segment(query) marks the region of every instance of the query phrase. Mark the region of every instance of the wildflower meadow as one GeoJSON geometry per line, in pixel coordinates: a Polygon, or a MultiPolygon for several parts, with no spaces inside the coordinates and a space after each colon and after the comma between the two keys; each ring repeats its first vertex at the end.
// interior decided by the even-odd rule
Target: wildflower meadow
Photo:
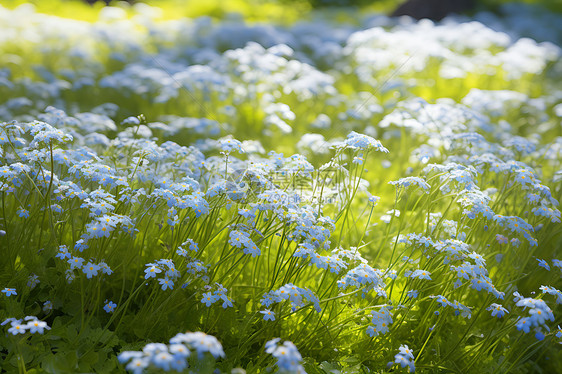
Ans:
{"type": "Polygon", "coordinates": [[[0,10],[0,372],[13,373],[387,373],[562,373],[562,227],[559,206],[562,196],[562,15],[540,5],[502,4],[495,13],[481,9],[470,15],[451,15],[440,21],[394,18],[356,8],[306,9],[278,3],[243,7],[239,13],[196,10],[184,15],[168,0],[151,5],[118,3],[107,7],[73,3],[64,12],[61,0],[50,0],[39,6],[9,0],[0,10]]]}

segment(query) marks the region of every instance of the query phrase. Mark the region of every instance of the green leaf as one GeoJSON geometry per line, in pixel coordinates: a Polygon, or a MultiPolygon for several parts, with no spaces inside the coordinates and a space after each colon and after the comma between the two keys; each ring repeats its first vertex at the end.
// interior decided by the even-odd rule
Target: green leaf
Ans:
{"type": "Polygon", "coordinates": [[[335,365],[326,361],[323,361],[319,366],[324,372],[332,374],[339,374],[341,373],[339,369],[338,371],[338,366],[335,365]]]}
{"type": "Polygon", "coordinates": [[[58,374],[59,373],[72,373],[76,372],[76,368],[77,360],[75,352],[60,352],[62,353],[53,354],[45,357],[41,364],[41,368],[48,373],[58,374]]]}

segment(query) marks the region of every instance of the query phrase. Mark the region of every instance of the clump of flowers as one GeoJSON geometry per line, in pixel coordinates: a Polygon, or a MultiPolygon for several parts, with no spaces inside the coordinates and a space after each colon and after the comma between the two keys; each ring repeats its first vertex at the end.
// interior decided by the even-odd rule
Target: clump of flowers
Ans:
{"type": "Polygon", "coordinates": [[[205,306],[209,307],[213,304],[217,302],[222,301],[222,307],[225,309],[229,307],[233,307],[232,299],[230,299],[227,295],[228,290],[221,284],[215,282],[214,287],[209,286],[205,286],[205,289],[209,289],[209,291],[202,294],[201,303],[205,304],[205,306]],[[215,289],[211,291],[211,288],[215,289]]]}
{"type": "Polygon", "coordinates": [[[180,333],[173,337],[168,345],[160,343],[149,343],[140,351],[127,351],[121,352],[118,356],[119,363],[126,364],[126,369],[136,374],[143,373],[145,369],[153,368],[168,371],[172,370],[181,372],[189,366],[188,358],[192,357],[192,353],[196,352],[199,360],[203,359],[204,355],[208,353],[216,359],[220,358],[225,356],[222,346],[214,336],[208,335],[202,332],[190,332],[186,333],[180,333]]]}
{"type": "Polygon", "coordinates": [[[395,364],[399,364],[402,368],[408,367],[408,372],[415,373],[415,367],[413,351],[406,345],[401,345],[398,352],[395,356],[395,360],[388,363],[387,367],[391,367],[395,364]]]}
{"type": "Polygon", "coordinates": [[[301,366],[302,357],[297,348],[291,341],[285,341],[281,344],[279,344],[281,338],[276,338],[266,342],[265,349],[266,353],[270,354],[277,359],[276,365],[277,365],[281,373],[306,373],[302,365],[301,366]]]}
{"type": "Polygon", "coordinates": [[[513,292],[515,305],[524,309],[524,311],[527,310],[529,315],[528,317],[520,317],[516,325],[517,329],[525,333],[529,333],[531,329],[535,331],[535,337],[539,340],[544,340],[545,335],[543,330],[550,331],[549,326],[545,323],[548,321],[554,321],[554,316],[552,311],[544,301],[540,299],[526,298],[522,296],[517,292],[513,292]]]}
{"type": "Polygon", "coordinates": [[[293,311],[297,310],[297,308],[305,306],[307,302],[312,304],[317,312],[320,313],[321,309],[318,297],[309,289],[299,287],[289,283],[276,290],[271,291],[263,295],[260,303],[266,307],[269,307],[276,303],[281,303],[285,301],[289,301],[293,311]]]}
{"type": "Polygon", "coordinates": [[[509,311],[500,304],[494,303],[493,303],[485,310],[491,311],[491,316],[494,317],[501,318],[507,313],[509,313],[509,311]]]}
{"type": "Polygon", "coordinates": [[[12,318],[8,318],[1,323],[2,327],[3,326],[9,323],[11,325],[7,332],[13,335],[24,334],[28,332],[32,334],[38,333],[43,335],[45,330],[49,330],[51,329],[46,322],[40,320],[34,316],[26,316],[23,321],[20,319],[12,318]]]}
{"type": "Polygon", "coordinates": [[[373,310],[371,313],[372,317],[371,321],[372,325],[367,326],[367,334],[372,337],[381,335],[386,334],[389,330],[390,325],[393,323],[393,313],[391,312],[392,306],[383,305],[379,310],[373,310]]]}

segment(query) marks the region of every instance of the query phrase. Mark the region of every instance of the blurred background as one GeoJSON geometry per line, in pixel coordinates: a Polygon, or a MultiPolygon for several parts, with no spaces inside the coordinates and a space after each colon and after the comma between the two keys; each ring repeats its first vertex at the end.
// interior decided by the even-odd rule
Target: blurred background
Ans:
{"type": "MultiPolygon", "coordinates": [[[[496,7],[509,1],[505,0],[421,0],[417,1],[397,0],[277,0],[271,1],[257,0],[251,1],[248,3],[277,3],[291,5],[298,3],[303,3],[309,6],[314,7],[345,6],[356,6],[363,7],[375,5],[377,3],[390,9],[396,8],[405,3],[436,5],[443,7],[448,7],[455,8],[469,6],[496,7]]],[[[524,0],[520,2],[535,4],[539,4],[556,8],[562,7],[562,1],[552,0],[524,0]]],[[[132,3],[142,2],[154,5],[160,2],[166,2],[161,0],[127,0],[127,2],[132,3]]],[[[101,3],[110,4],[116,0],[80,0],[92,4],[97,2],[101,3]]],[[[175,1],[179,3],[186,3],[186,1],[175,1]]]]}
{"type": "Polygon", "coordinates": [[[524,3],[545,7],[554,12],[562,13],[562,0],[411,0],[203,0],[54,0],[3,0],[1,5],[10,8],[26,3],[35,5],[38,11],[46,13],[53,13],[74,18],[89,18],[92,14],[80,14],[81,9],[86,6],[98,9],[107,5],[118,5],[144,3],[162,8],[164,12],[164,18],[175,18],[184,16],[193,17],[206,15],[218,18],[222,18],[227,14],[234,12],[242,13],[246,20],[257,20],[270,21],[274,20],[293,21],[295,17],[306,16],[307,12],[317,9],[330,10],[337,12],[337,7],[353,7],[362,12],[375,12],[398,16],[403,15],[408,15],[418,19],[425,18],[439,20],[451,13],[457,13],[470,15],[480,11],[489,11],[497,14],[501,12],[501,6],[506,3],[524,3]]]}

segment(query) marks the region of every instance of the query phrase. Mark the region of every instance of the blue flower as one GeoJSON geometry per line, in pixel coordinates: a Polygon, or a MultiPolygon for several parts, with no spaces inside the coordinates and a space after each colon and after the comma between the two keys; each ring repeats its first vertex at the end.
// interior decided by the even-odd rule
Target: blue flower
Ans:
{"type": "Polygon", "coordinates": [[[357,133],[353,131],[346,137],[348,138],[336,147],[346,147],[355,150],[373,150],[388,153],[388,150],[377,140],[367,135],[357,133]]]}
{"type": "Polygon", "coordinates": [[[191,239],[186,239],[181,245],[181,247],[183,247],[187,245],[189,245],[189,250],[191,250],[197,252],[199,248],[198,249],[198,244],[196,243],[191,239]]]}
{"type": "Polygon", "coordinates": [[[151,278],[155,278],[157,274],[162,272],[162,270],[154,264],[146,264],[147,268],[145,270],[145,279],[151,278]]]}
{"type": "Polygon", "coordinates": [[[314,252],[314,247],[312,244],[304,242],[305,243],[300,243],[296,249],[293,255],[295,257],[307,258],[308,256],[312,256],[314,252]]]}
{"type": "Polygon", "coordinates": [[[121,123],[124,126],[135,126],[140,124],[140,121],[138,117],[130,116],[123,120],[121,123]]]}
{"type": "Polygon", "coordinates": [[[275,319],[275,313],[268,309],[264,309],[266,310],[260,311],[260,313],[264,314],[263,319],[267,321],[274,321],[275,319]]]}
{"type": "Polygon", "coordinates": [[[389,362],[388,365],[390,367],[394,364],[399,364],[402,368],[409,367],[409,372],[415,372],[414,360],[413,351],[406,345],[401,345],[399,349],[399,353],[396,354],[394,362],[389,362]]]}
{"type": "Polygon", "coordinates": [[[396,354],[394,363],[398,364],[403,368],[405,368],[407,365],[409,368],[410,372],[415,372],[415,370],[414,361],[409,360],[406,356],[400,354],[396,354]]]}
{"type": "Polygon", "coordinates": [[[431,276],[430,278],[431,273],[428,272],[428,271],[417,269],[409,276],[412,278],[416,278],[428,280],[431,280],[431,276]]]}
{"type": "Polygon", "coordinates": [[[91,279],[92,277],[97,275],[99,270],[100,270],[100,266],[97,265],[92,263],[93,262],[88,262],[82,269],[83,271],[86,275],[88,279],[91,279]]]}
{"type": "Polygon", "coordinates": [[[441,308],[442,307],[450,306],[451,304],[445,297],[441,295],[436,295],[438,296],[430,296],[430,298],[435,298],[437,303],[441,304],[441,308]]]}
{"type": "Polygon", "coordinates": [[[66,245],[62,245],[58,248],[58,252],[59,251],[55,257],[61,259],[61,260],[65,259],[69,259],[71,258],[71,254],[69,253],[66,245]]]}
{"type": "MultiPolygon", "coordinates": [[[[82,250],[89,248],[88,244],[87,243],[87,238],[84,237],[84,238],[79,239],[75,244],[74,249],[79,251],[82,252],[84,251],[82,250]]],[[[70,258],[70,255],[69,256],[70,258]]]]}
{"type": "Polygon", "coordinates": [[[73,271],[74,270],[68,269],[65,272],[65,277],[68,283],[70,284],[75,279],[75,275],[73,271]]]}
{"type": "Polygon", "coordinates": [[[370,203],[374,206],[376,206],[380,200],[380,197],[378,196],[370,195],[368,201],[369,199],[369,203],[370,203]]]}
{"type": "Polygon", "coordinates": [[[364,161],[364,157],[362,155],[360,156],[356,156],[354,157],[352,162],[355,164],[357,164],[362,165],[364,161]]]}
{"type": "Polygon", "coordinates": [[[181,344],[170,344],[168,348],[170,353],[174,355],[174,357],[181,357],[185,358],[190,356],[190,352],[188,348],[185,345],[181,344]]]}
{"type": "Polygon", "coordinates": [[[110,275],[114,272],[113,271],[108,265],[108,264],[103,261],[98,264],[103,274],[110,275]]]}
{"type": "Polygon", "coordinates": [[[174,354],[170,363],[170,365],[171,369],[176,371],[178,372],[182,372],[188,365],[186,358],[186,357],[182,356],[178,354],[174,354]]]}
{"type": "Polygon", "coordinates": [[[405,177],[398,180],[389,182],[389,184],[405,188],[410,186],[411,185],[416,185],[427,193],[429,193],[430,187],[430,185],[423,179],[419,177],[405,177]]]}
{"type": "Polygon", "coordinates": [[[194,260],[186,264],[187,272],[189,274],[206,273],[208,265],[206,265],[202,262],[198,260],[194,260]]]}
{"type": "Polygon", "coordinates": [[[167,351],[163,351],[158,353],[153,356],[152,357],[152,363],[153,363],[155,367],[162,369],[165,371],[169,371],[171,365],[173,361],[173,356],[169,353],[167,351]]]}
{"type": "Polygon", "coordinates": [[[187,333],[181,333],[170,339],[170,343],[175,344],[179,344],[186,343],[188,344],[197,351],[199,358],[203,357],[204,353],[209,352],[212,356],[216,358],[225,356],[222,346],[219,342],[214,336],[208,335],[202,332],[189,332],[187,333]]]}
{"type": "Polygon", "coordinates": [[[236,139],[226,138],[227,139],[222,139],[218,141],[218,146],[220,150],[226,154],[228,154],[232,152],[232,151],[236,151],[240,153],[244,153],[244,151],[242,147],[242,143],[236,139]]]}
{"type": "Polygon", "coordinates": [[[280,296],[278,296],[276,291],[271,291],[263,295],[262,300],[261,298],[260,303],[266,307],[268,307],[275,303],[280,302],[283,300],[280,296]]]}
{"type": "Polygon", "coordinates": [[[249,237],[250,236],[246,233],[241,231],[235,230],[234,230],[230,232],[229,237],[229,244],[235,247],[240,248],[248,243],[249,237]]]}
{"type": "Polygon", "coordinates": [[[451,269],[456,271],[457,272],[457,276],[459,279],[462,278],[468,280],[469,280],[473,270],[473,265],[467,262],[466,262],[459,266],[451,266],[451,269]]]}
{"type": "Polygon", "coordinates": [[[201,295],[203,296],[201,302],[205,304],[208,307],[218,300],[218,297],[213,294],[214,293],[208,292],[201,295]]]}
{"type": "Polygon", "coordinates": [[[531,323],[529,322],[529,318],[525,317],[520,319],[519,320],[516,325],[517,330],[522,331],[526,333],[529,333],[531,327],[531,323]]]}
{"type": "Polygon", "coordinates": [[[176,254],[182,257],[187,257],[188,253],[185,249],[180,246],[179,246],[177,250],[176,249],[176,254]]]}
{"type": "Polygon", "coordinates": [[[38,320],[37,318],[32,316],[29,316],[25,319],[29,321],[28,322],[25,326],[26,330],[27,328],[30,333],[36,333],[43,334],[45,329],[49,330],[50,328],[47,324],[46,322],[38,320]]]}
{"type": "Polygon", "coordinates": [[[88,238],[94,238],[109,237],[109,231],[107,226],[106,226],[102,223],[98,221],[95,221],[91,222],[86,225],[88,236],[88,238]]]}
{"type": "Polygon", "coordinates": [[[116,360],[123,364],[124,363],[132,359],[132,360],[127,366],[127,370],[129,370],[136,374],[138,373],[142,373],[145,368],[149,365],[150,361],[150,356],[145,356],[144,352],[132,351],[126,351],[119,353],[116,360]]]}
{"type": "Polygon", "coordinates": [[[371,312],[372,316],[371,323],[375,326],[368,326],[367,333],[371,336],[377,336],[380,334],[384,334],[389,331],[389,327],[393,322],[393,315],[390,310],[391,308],[387,306],[382,306],[379,311],[374,310],[371,312]]]}
{"type": "Polygon", "coordinates": [[[417,298],[418,296],[418,291],[416,290],[411,290],[407,291],[407,296],[410,298],[417,298]]]}
{"type": "Polygon", "coordinates": [[[251,257],[255,257],[261,254],[261,252],[260,250],[252,240],[248,238],[247,241],[246,245],[245,245],[243,250],[244,254],[249,254],[253,256],[251,257]]]}
{"type": "Polygon", "coordinates": [[[34,315],[25,317],[26,324],[22,324],[22,320],[13,318],[9,318],[3,321],[1,324],[3,326],[10,322],[11,327],[7,331],[13,335],[24,334],[27,332],[43,334],[45,329],[49,330],[50,328],[46,322],[38,320],[34,315]]]}
{"type": "Polygon", "coordinates": [[[11,326],[7,331],[13,335],[24,334],[27,332],[26,329],[26,325],[22,324],[22,321],[14,318],[9,318],[3,322],[2,325],[6,324],[6,323],[10,322],[11,326]]]}
{"type": "Polygon", "coordinates": [[[23,208],[19,208],[16,212],[19,217],[24,218],[28,218],[29,216],[29,211],[23,208]]]}
{"type": "Polygon", "coordinates": [[[114,312],[116,307],[117,307],[117,304],[111,301],[106,300],[105,303],[105,305],[103,309],[108,313],[114,312]]]}
{"type": "Polygon", "coordinates": [[[488,311],[492,311],[491,312],[492,317],[502,318],[505,314],[510,312],[502,306],[502,305],[494,303],[492,303],[487,309],[488,311]]]}
{"type": "Polygon", "coordinates": [[[270,354],[277,359],[277,365],[281,371],[285,371],[293,373],[304,373],[304,369],[300,363],[302,361],[302,357],[295,345],[289,341],[285,341],[282,345],[278,345],[279,340],[281,339],[277,338],[271,340],[266,343],[265,348],[266,353],[270,354]]]}
{"type": "Polygon", "coordinates": [[[407,345],[401,345],[399,349],[399,354],[400,354],[411,359],[414,359],[413,352],[407,345]]]}
{"type": "Polygon", "coordinates": [[[43,303],[43,307],[42,309],[45,313],[49,313],[53,308],[52,302],[48,300],[43,303]]]}
{"type": "Polygon", "coordinates": [[[17,295],[16,289],[14,288],[4,288],[1,292],[5,294],[8,297],[12,295],[17,295]]]}
{"type": "Polygon", "coordinates": [[[173,289],[174,284],[173,281],[166,277],[165,278],[161,278],[158,280],[161,286],[162,290],[171,289],[169,290],[173,289]]]}
{"type": "Polygon", "coordinates": [[[38,276],[34,274],[31,274],[28,279],[27,286],[31,289],[35,288],[40,282],[38,276]]]}
{"type": "Polygon", "coordinates": [[[83,258],[77,257],[73,257],[67,260],[69,261],[67,261],[70,265],[70,270],[73,270],[77,268],[82,268],[84,260],[83,258]]]}
{"type": "Polygon", "coordinates": [[[550,267],[548,263],[544,260],[540,259],[537,258],[538,263],[539,261],[539,266],[544,268],[549,271],[550,271],[550,267]]]}
{"type": "Polygon", "coordinates": [[[256,216],[256,210],[258,209],[251,208],[253,209],[243,208],[241,209],[239,209],[238,214],[248,219],[254,219],[256,216]]]}
{"type": "Polygon", "coordinates": [[[496,240],[497,240],[499,244],[504,244],[508,243],[508,238],[500,234],[496,234],[496,240]]]}
{"type": "Polygon", "coordinates": [[[150,363],[150,357],[142,357],[142,352],[138,352],[140,355],[140,357],[136,357],[132,359],[126,367],[127,370],[131,371],[135,374],[142,374],[144,370],[144,369],[148,367],[150,363]]]}
{"type": "Polygon", "coordinates": [[[59,143],[66,143],[72,141],[73,137],[69,134],[65,134],[62,130],[57,129],[45,123],[41,124],[41,130],[34,133],[34,138],[30,144],[31,147],[35,147],[40,148],[41,145],[45,145],[59,143]]]}
{"type": "Polygon", "coordinates": [[[549,286],[541,286],[540,289],[543,293],[547,293],[549,294],[557,297],[556,302],[558,304],[562,304],[562,292],[559,290],[553,287],[549,286]]]}

